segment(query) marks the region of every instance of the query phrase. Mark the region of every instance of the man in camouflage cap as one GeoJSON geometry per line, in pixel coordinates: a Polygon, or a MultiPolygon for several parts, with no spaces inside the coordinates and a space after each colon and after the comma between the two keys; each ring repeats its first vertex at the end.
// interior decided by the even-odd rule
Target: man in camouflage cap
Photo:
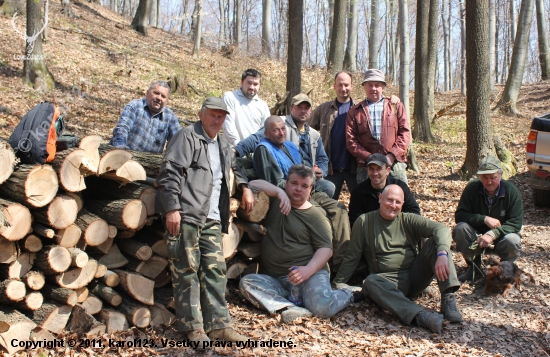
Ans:
{"type": "Polygon", "coordinates": [[[211,339],[222,339],[228,341],[247,341],[245,337],[239,334],[231,328],[231,321],[225,299],[226,275],[226,266],[222,248],[222,232],[227,233],[229,223],[230,167],[234,171],[236,183],[243,193],[242,206],[247,210],[251,210],[255,202],[246,177],[239,169],[229,144],[225,138],[218,134],[229,111],[221,98],[210,97],[204,101],[201,109],[198,114],[200,121],[179,131],[169,142],[157,180],[158,188],[156,200],[157,211],[161,213],[166,227],[166,237],[174,290],[177,325],[178,330],[187,333],[187,337],[194,348],[208,348],[211,339]]]}
{"type": "Polygon", "coordinates": [[[262,180],[251,181],[250,185],[265,192],[270,196],[276,198],[271,200],[269,211],[263,223],[267,230],[266,236],[261,240],[261,251],[260,274],[249,274],[241,279],[239,292],[256,307],[264,309],[272,313],[281,312],[282,321],[288,323],[300,317],[309,317],[313,315],[322,318],[329,318],[349,305],[353,300],[351,291],[346,289],[332,290],[328,268],[328,261],[332,255],[332,237],[330,224],[322,212],[308,201],[315,179],[315,172],[305,165],[299,164],[290,167],[284,190],[262,180]],[[288,298],[292,288],[298,290],[303,302],[303,307],[295,306],[288,298]]]}

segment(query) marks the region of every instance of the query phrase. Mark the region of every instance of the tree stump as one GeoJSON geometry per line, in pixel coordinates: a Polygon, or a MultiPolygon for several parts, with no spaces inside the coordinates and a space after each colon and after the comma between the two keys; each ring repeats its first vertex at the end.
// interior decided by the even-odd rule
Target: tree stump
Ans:
{"type": "Polygon", "coordinates": [[[147,178],[144,168],[137,162],[132,160],[128,160],[119,168],[115,171],[102,174],[101,177],[107,179],[120,182],[124,184],[136,181],[145,181],[147,178]]]}
{"type": "Polygon", "coordinates": [[[69,196],[73,198],[76,201],[77,205],[77,212],[78,212],[83,208],[84,204],[84,203],[81,192],[64,192],[64,194],[69,196]]]}
{"type": "Polygon", "coordinates": [[[57,193],[59,185],[55,170],[49,165],[18,165],[15,170],[7,180],[0,186],[0,190],[4,196],[29,206],[37,208],[45,206],[50,203],[57,193]]]}

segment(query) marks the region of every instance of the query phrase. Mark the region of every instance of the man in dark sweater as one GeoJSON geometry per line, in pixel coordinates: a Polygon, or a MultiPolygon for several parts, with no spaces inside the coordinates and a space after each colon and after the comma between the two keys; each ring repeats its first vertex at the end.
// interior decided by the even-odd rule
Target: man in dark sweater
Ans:
{"type": "Polygon", "coordinates": [[[498,255],[502,261],[509,261],[513,262],[519,257],[521,249],[521,240],[520,231],[522,226],[523,208],[521,194],[514,184],[502,179],[502,169],[500,161],[495,156],[487,156],[482,162],[477,173],[479,179],[470,182],[462,193],[455,216],[456,225],[452,232],[453,239],[456,243],[457,250],[462,253],[468,265],[468,270],[457,278],[461,281],[472,280],[476,273],[480,276],[481,258],[482,252],[498,255]],[[477,249],[470,249],[473,243],[477,243],[477,249]]]}
{"type": "Polygon", "coordinates": [[[352,192],[350,197],[349,210],[350,226],[352,227],[358,217],[363,214],[380,209],[379,196],[385,187],[392,184],[398,185],[404,191],[404,201],[402,209],[403,212],[414,213],[420,215],[421,212],[418,204],[406,183],[390,175],[391,167],[385,155],[375,153],[368,157],[366,162],[368,178],[356,186],[352,192]]]}

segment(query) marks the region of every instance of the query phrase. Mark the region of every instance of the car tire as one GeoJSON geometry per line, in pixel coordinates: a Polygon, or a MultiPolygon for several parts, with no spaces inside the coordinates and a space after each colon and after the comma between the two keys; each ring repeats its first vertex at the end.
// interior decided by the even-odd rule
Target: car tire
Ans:
{"type": "Polygon", "coordinates": [[[532,195],[533,201],[535,206],[540,207],[550,207],[550,190],[534,189],[532,191],[532,195]]]}

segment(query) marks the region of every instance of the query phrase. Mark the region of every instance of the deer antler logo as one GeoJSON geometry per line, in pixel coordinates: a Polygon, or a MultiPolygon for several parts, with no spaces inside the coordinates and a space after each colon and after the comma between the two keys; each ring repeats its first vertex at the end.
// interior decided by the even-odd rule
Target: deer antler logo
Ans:
{"type": "Polygon", "coordinates": [[[18,30],[16,25],[15,20],[17,16],[17,10],[14,14],[11,20],[12,27],[19,36],[26,41],[26,55],[28,56],[33,53],[34,48],[34,44],[39,35],[43,32],[46,27],[48,23],[48,0],[46,0],[45,7],[44,23],[42,28],[38,31],[36,31],[31,37],[27,36],[25,32],[18,30]]]}

